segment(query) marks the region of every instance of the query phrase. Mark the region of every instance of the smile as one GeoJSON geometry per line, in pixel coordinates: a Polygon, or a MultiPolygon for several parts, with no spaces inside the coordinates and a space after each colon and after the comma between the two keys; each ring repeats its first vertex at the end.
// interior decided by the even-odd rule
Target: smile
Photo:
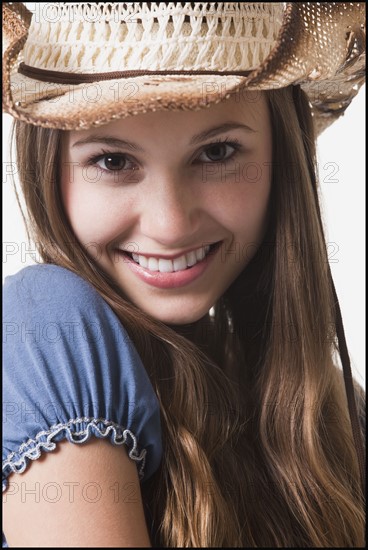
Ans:
{"type": "Polygon", "coordinates": [[[154,257],[129,252],[121,250],[118,251],[124,258],[124,262],[131,271],[143,281],[155,287],[164,289],[181,287],[190,283],[201,276],[207,269],[220,247],[222,240],[212,245],[203,246],[199,248],[171,259],[160,257],[154,257]]]}
{"type": "Polygon", "coordinates": [[[195,265],[206,257],[210,250],[210,246],[203,246],[186,254],[184,254],[172,260],[167,258],[163,258],[149,257],[132,253],[132,259],[142,267],[154,272],[169,273],[185,270],[195,265]]]}

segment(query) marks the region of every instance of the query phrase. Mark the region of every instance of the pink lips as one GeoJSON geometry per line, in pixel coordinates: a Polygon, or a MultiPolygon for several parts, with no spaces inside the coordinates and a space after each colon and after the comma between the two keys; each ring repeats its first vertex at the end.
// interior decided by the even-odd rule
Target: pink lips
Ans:
{"type": "Polygon", "coordinates": [[[181,287],[190,283],[202,275],[212,261],[214,256],[218,249],[216,246],[216,250],[210,251],[205,258],[193,266],[184,270],[170,273],[164,273],[157,271],[151,271],[139,265],[129,256],[121,252],[124,256],[124,261],[127,266],[134,273],[143,281],[155,287],[164,289],[177,288],[181,287]]]}

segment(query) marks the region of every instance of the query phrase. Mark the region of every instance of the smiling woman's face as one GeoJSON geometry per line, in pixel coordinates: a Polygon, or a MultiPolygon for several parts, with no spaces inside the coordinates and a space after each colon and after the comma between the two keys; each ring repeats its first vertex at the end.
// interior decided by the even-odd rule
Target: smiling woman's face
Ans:
{"type": "Polygon", "coordinates": [[[263,93],[253,102],[233,98],[199,111],[187,112],[154,112],[126,118],[95,129],[66,132],[63,143],[61,179],[63,201],[67,215],[77,238],[106,272],[110,274],[133,303],[155,318],[169,324],[183,324],[193,322],[205,315],[241,272],[253,256],[265,233],[271,182],[272,140],[268,106],[263,93]]]}

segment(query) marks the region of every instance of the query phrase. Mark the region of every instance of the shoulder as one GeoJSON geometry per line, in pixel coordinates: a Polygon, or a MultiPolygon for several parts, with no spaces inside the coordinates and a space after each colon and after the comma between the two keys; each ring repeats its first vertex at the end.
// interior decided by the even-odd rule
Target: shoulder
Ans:
{"type": "MultiPolygon", "coordinates": [[[[55,283],[63,285],[64,284],[70,284],[86,288],[89,286],[83,278],[70,270],[54,264],[35,264],[22,269],[16,273],[5,278],[4,287],[6,289],[12,289],[18,286],[28,288],[32,287],[36,289],[39,283],[43,283],[47,282],[50,284],[55,283]]],[[[47,290],[49,286],[43,288],[43,290],[47,290]]]]}
{"type": "Polygon", "coordinates": [[[45,304],[57,303],[60,306],[79,305],[92,298],[98,302],[103,302],[97,291],[85,280],[80,276],[65,268],[56,265],[46,264],[39,264],[26,267],[14,275],[5,278],[3,289],[3,295],[5,310],[6,314],[9,308],[13,311],[18,308],[31,307],[33,311],[39,306],[41,307],[45,304]]]}
{"type": "Polygon", "coordinates": [[[4,282],[3,375],[4,426],[3,449],[3,476],[13,472],[23,472],[29,461],[39,457],[43,452],[55,449],[56,443],[63,439],[81,443],[93,437],[107,438],[114,444],[127,444],[130,458],[137,461],[141,478],[147,478],[157,469],[161,456],[160,414],[158,400],[144,367],[130,337],[115,313],[90,284],[69,270],[54,265],[39,265],[25,268],[4,282]]]}
{"type": "MultiPolygon", "coordinates": [[[[92,285],[74,272],[56,265],[42,264],[24,268],[16,274],[5,279],[3,290],[3,318],[4,340],[8,348],[16,346],[25,351],[31,346],[47,354],[53,352],[57,349],[73,347],[74,353],[81,352],[88,346],[96,352],[101,352],[103,345],[110,345],[114,339],[124,342],[126,351],[133,346],[126,331],[116,315],[92,285]]],[[[115,349],[111,345],[111,353],[115,349]]]]}

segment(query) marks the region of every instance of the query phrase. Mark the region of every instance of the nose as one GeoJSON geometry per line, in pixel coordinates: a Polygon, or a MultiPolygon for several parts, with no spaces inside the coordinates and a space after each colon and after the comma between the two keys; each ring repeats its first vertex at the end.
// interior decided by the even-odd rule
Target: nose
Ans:
{"type": "Polygon", "coordinates": [[[162,171],[147,182],[147,190],[141,203],[140,216],[140,231],[146,237],[169,249],[178,248],[192,243],[199,226],[199,204],[191,185],[179,176],[169,171],[162,171]]]}

